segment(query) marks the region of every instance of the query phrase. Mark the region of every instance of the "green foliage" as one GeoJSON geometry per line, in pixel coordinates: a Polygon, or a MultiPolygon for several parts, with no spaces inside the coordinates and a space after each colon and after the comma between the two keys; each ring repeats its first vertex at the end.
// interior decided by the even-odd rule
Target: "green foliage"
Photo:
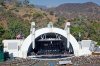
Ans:
{"type": "Polygon", "coordinates": [[[57,22],[53,24],[55,25],[54,26],[62,28],[65,28],[61,26],[64,25],[66,19],[63,17],[59,17],[57,22]]]}
{"type": "MultiPolygon", "coordinates": [[[[29,35],[30,30],[30,26],[29,22],[24,21],[20,19],[15,16],[14,17],[14,13],[13,15],[10,11],[8,11],[1,14],[3,15],[7,18],[8,22],[7,21],[8,25],[8,28],[7,26],[8,30],[7,28],[5,32],[4,31],[4,34],[2,29],[0,33],[2,33],[3,33],[2,37],[2,39],[0,40],[7,39],[15,39],[16,35],[21,33],[24,34],[25,37],[29,35]]],[[[1,35],[2,34],[0,34],[0,35],[1,35]]]]}
{"type": "Polygon", "coordinates": [[[42,19],[44,17],[42,13],[37,12],[33,14],[33,19],[42,19]]]}
{"type": "Polygon", "coordinates": [[[20,11],[16,9],[15,11],[18,12],[20,11]]]}
{"type": "Polygon", "coordinates": [[[88,39],[93,40],[99,43],[97,44],[100,45],[100,22],[94,21],[96,20],[92,21],[84,17],[77,17],[79,18],[74,18],[76,19],[72,20],[73,24],[71,27],[71,33],[77,38],[78,37],[79,38],[78,34],[81,33],[81,39],[88,39]]]}
{"type": "Polygon", "coordinates": [[[5,1],[4,0],[0,0],[0,5],[3,5],[1,4],[5,1]]]}
{"type": "Polygon", "coordinates": [[[32,15],[26,14],[24,14],[23,17],[30,17],[32,15]]]}
{"type": "Polygon", "coordinates": [[[60,17],[59,19],[58,17],[58,22],[60,23],[64,23],[65,21],[64,22],[65,18],[64,17],[60,17]]]}
{"type": "Polygon", "coordinates": [[[3,35],[5,31],[3,27],[0,26],[0,37],[2,37],[2,35],[3,35]]]}
{"type": "Polygon", "coordinates": [[[17,34],[23,33],[25,36],[26,37],[29,33],[29,23],[28,22],[24,22],[14,17],[9,17],[8,20],[9,20],[8,25],[9,30],[11,35],[13,35],[9,38],[15,38],[17,34]]]}
{"type": "Polygon", "coordinates": [[[76,26],[72,26],[71,29],[71,33],[75,35],[77,38],[79,33],[84,33],[84,31],[81,27],[77,26],[76,28],[76,26]]]}
{"type": "Polygon", "coordinates": [[[5,32],[2,36],[3,39],[11,39],[12,34],[11,33],[9,30],[5,30],[5,32]]]}
{"type": "MultiPolygon", "coordinates": [[[[16,15],[10,12],[14,10],[17,12],[18,12],[20,11],[16,9],[22,6],[22,3],[20,2],[18,3],[16,3],[16,7],[15,7],[12,9],[8,11],[4,10],[6,11],[3,11],[2,8],[0,8],[0,12],[2,11],[1,15],[2,14],[5,18],[6,17],[8,25],[7,23],[7,28],[9,29],[6,29],[2,27],[0,27],[0,45],[2,41],[2,40],[7,39],[15,39],[16,35],[21,33],[24,34],[25,38],[26,37],[29,35],[30,29],[30,23],[27,21],[23,21],[20,17],[19,19],[17,15],[17,18],[16,15]]],[[[92,40],[94,40],[99,43],[97,44],[100,45],[100,22],[94,21],[96,20],[92,21],[83,16],[79,16],[72,20],[70,20],[71,24],[71,34],[72,34],[77,38],[79,38],[79,32],[81,35],[81,39],[88,39],[88,38],[92,40]]],[[[33,13],[32,20],[29,21],[35,21],[36,23],[36,27],[39,28],[47,26],[47,25],[50,20],[47,16],[49,15],[40,11],[36,11],[38,12],[33,13]]],[[[65,23],[66,19],[65,17],[58,17],[57,22],[54,23],[54,26],[61,28],[64,28],[65,27],[65,23]]],[[[24,14],[22,18],[29,17],[30,17],[32,16],[28,14],[24,14]]],[[[27,5],[29,4],[28,0],[23,0],[23,3],[27,5]]],[[[54,15],[54,14],[51,10],[50,15],[54,15]]],[[[0,0],[0,5],[3,1],[4,0],[0,0]]],[[[33,6],[34,8],[34,5],[33,6]]]]}
{"type": "Polygon", "coordinates": [[[5,32],[4,28],[0,26],[0,46],[2,44],[2,40],[3,38],[2,37],[5,32]]]}

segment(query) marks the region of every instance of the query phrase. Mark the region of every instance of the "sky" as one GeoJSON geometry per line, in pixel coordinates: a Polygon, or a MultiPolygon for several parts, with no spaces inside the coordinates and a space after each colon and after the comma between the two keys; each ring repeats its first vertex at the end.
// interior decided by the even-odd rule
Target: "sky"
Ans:
{"type": "Polygon", "coordinates": [[[100,0],[29,0],[30,2],[31,3],[37,5],[41,5],[49,7],[54,7],[64,3],[79,3],[92,2],[96,3],[100,5],[100,0]]]}

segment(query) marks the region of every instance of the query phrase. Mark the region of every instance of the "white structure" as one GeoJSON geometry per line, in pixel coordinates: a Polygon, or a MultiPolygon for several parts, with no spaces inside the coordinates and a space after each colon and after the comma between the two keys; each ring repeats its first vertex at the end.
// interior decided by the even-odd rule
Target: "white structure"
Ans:
{"type": "Polygon", "coordinates": [[[35,22],[32,22],[31,25],[31,29],[30,34],[32,34],[31,38],[32,40],[31,39],[32,43],[32,47],[34,50],[35,46],[34,48],[35,40],[34,42],[35,38],[35,22]]]}
{"type": "Polygon", "coordinates": [[[95,45],[96,47],[97,42],[90,40],[83,40],[79,43],[82,49],[87,49],[93,52],[95,49],[95,45]]]}
{"type": "Polygon", "coordinates": [[[65,28],[65,29],[67,33],[67,41],[68,39],[67,43],[67,47],[69,50],[70,42],[70,22],[67,22],[65,28]]]}
{"type": "Polygon", "coordinates": [[[3,40],[4,46],[4,52],[9,52],[9,55],[12,56],[13,54],[13,57],[18,57],[20,55],[18,53],[21,47],[21,45],[22,45],[24,40],[3,40]]]}
{"type": "Polygon", "coordinates": [[[71,60],[66,60],[68,61],[59,61],[60,66],[61,65],[66,64],[72,64],[71,60]]]}
{"type": "MultiPolygon", "coordinates": [[[[82,48],[81,49],[80,44],[78,44],[77,40],[70,34],[69,33],[71,32],[67,31],[69,30],[69,28],[68,26],[67,28],[68,30],[64,29],[66,30],[64,30],[59,28],[53,27],[54,26],[50,24],[49,26],[48,24],[49,27],[42,28],[37,30],[35,30],[35,23],[33,22],[31,26],[31,30],[30,34],[26,39],[22,40],[3,40],[4,48],[4,52],[10,52],[8,53],[13,55],[13,57],[16,57],[27,58],[27,54],[29,49],[30,49],[31,44],[32,44],[32,48],[35,49],[36,46],[34,46],[38,44],[35,43],[35,40],[40,36],[41,38],[41,35],[49,33],[54,33],[55,34],[56,33],[66,38],[68,42],[68,45],[66,42],[66,45],[69,49],[69,44],[71,44],[73,49],[73,52],[75,56],[88,55],[92,54],[90,53],[92,52],[88,49],[82,48]]],[[[49,38],[45,40],[49,40],[53,41],[55,39],[53,38],[49,38]]],[[[45,37],[46,38],[44,35],[43,39],[45,37]]]]}

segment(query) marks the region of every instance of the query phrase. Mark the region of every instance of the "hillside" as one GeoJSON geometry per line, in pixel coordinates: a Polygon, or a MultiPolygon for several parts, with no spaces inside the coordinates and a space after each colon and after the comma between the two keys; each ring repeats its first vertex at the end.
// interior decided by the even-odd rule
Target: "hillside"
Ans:
{"type": "MultiPolygon", "coordinates": [[[[53,21],[51,22],[55,22],[56,16],[55,18],[53,15],[51,15],[47,12],[41,10],[41,9],[33,7],[35,6],[30,5],[26,6],[28,5],[20,6],[18,6],[14,4],[11,4],[13,5],[6,3],[8,4],[5,4],[4,8],[5,7],[8,12],[9,10],[12,14],[16,15],[14,16],[20,18],[24,21],[26,21],[30,22],[34,21],[38,24],[37,27],[40,26],[40,27],[44,26],[44,22],[47,24],[46,22],[53,21]],[[51,18],[54,17],[55,19],[51,18]],[[38,18],[37,19],[37,17],[38,17],[38,18]]],[[[46,26],[46,25],[45,24],[45,26],[46,26]]]]}
{"type": "Polygon", "coordinates": [[[53,11],[57,16],[62,16],[67,18],[70,19],[77,17],[80,15],[85,16],[90,19],[99,19],[100,20],[99,16],[100,18],[100,6],[99,5],[92,2],[88,2],[86,3],[67,3],[60,5],[57,7],[48,9],[49,11],[53,11]]]}
{"type": "Polygon", "coordinates": [[[5,39],[15,39],[18,34],[23,34],[25,38],[26,36],[27,38],[27,34],[28,36],[30,32],[30,24],[33,20],[36,24],[36,28],[38,29],[39,28],[46,27],[48,22],[53,21],[51,22],[56,22],[55,19],[56,21],[56,17],[52,15],[51,15],[47,12],[40,10],[42,9],[36,8],[32,5],[25,5],[27,4],[22,5],[15,1],[11,0],[8,0],[11,2],[6,1],[8,2],[2,2],[2,4],[0,4],[0,44],[2,40],[5,39]]]}
{"type": "Polygon", "coordinates": [[[47,10],[46,11],[40,8],[34,7],[34,5],[31,5],[26,2],[23,6],[22,4],[17,2],[17,0],[16,1],[10,0],[8,0],[12,2],[10,2],[6,1],[8,2],[3,3],[5,2],[0,2],[0,45],[2,41],[2,40],[7,39],[15,39],[18,34],[22,34],[26,39],[27,35],[29,35],[30,31],[30,24],[33,20],[36,24],[36,25],[37,30],[39,28],[46,27],[47,25],[50,21],[53,22],[53,23],[55,27],[64,28],[66,22],[69,21],[71,22],[71,34],[73,34],[76,38],[77,40],[82,39],[91,39],[97,41],[100,46],[100,18],[97,18],[100,16],[99,12],[100,13],[99,5],[90,2],[88,3],[78,4],[80,3],[63,4],[55,8],[51,8],[47,10]],[[81,37],[79,37],[79,32],[81,35],[81,37]],[[93,9],[96,8],[96,10],[93,9]],[[85,15],[87,16],[84,16],[85,15]]]}

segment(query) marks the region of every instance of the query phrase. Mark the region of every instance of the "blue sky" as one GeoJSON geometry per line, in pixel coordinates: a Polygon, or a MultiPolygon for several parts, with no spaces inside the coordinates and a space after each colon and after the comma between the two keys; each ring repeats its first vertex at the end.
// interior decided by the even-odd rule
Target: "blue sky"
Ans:
{"type": "Polygon", "coordinates": [[[42,5],[46,6],[51,7],[57,6],[64,3],[79,3],[92,2],[96,3],[100,5],[100,0],[30,0],[31,3],[38,5],[42,5]]]}

